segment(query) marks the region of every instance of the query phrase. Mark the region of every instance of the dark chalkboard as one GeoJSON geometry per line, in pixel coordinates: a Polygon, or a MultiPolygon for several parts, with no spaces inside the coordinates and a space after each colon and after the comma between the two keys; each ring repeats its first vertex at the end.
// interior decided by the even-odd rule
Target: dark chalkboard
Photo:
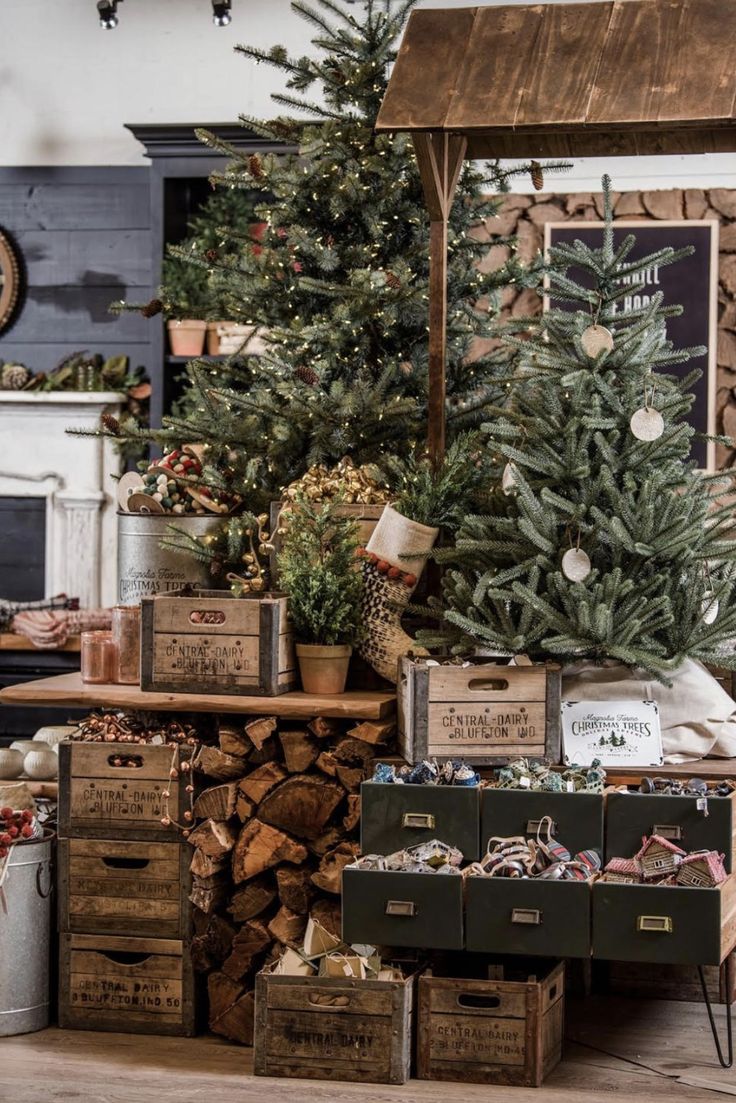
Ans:
{"type": "MultiPolygon", "coordinates": [[[[656,291],[663,292],[665,304],[680,304],[684,309],[683,315],[668,321],[668,336],[676,348],[706,346],[708,353],[672,369],[673,374],[683,375],[697,366],[703,374],[695,387],[695,401],[691,413],[691,424],[700,432],[715,433],[716,354],[718,271],[718,223],[714,221],[622,221],[614,222],[614,243],[616,248],[627,234],[634,233],[637,243],[628,258],[636,260],[668,246],[678,249],[687,246],[694,246],[694,254],[668,267],[648,269],[643,275],[647,285],[640,291],[632,291],[631,306],[635,308],[639,297],[645,302],[656,291]]],[[[545,245],[574,242],[577,238],[590,247],[601,247],[603,223],[595,222],[547,223],[545,245]]],[[[701,440],[694,440],[692,454],[701,467],[713,470],[715,465],[715,446],[701,440]]]]}

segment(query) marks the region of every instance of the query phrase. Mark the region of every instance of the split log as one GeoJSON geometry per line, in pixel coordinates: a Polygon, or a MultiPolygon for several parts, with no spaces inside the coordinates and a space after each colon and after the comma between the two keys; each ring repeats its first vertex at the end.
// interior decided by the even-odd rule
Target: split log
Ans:
{"type": "Polygon", "coordinates": [[[315,776],[295,775],[276,788],[259,804],[258,813],[259,819],[276,827],[287,829],[302,838],[313,839],[321,834],[332,814],[344,798],[343,789],[334,783],[315,776]]]}
{"type": "Polygon", "coordinates": [[[206,923],[194,937],[191,948],[192,958],[198,971],[205,971],[214,967],[219,967],[222,962],[229,955],[232,943],[236,933],[236,928],[224,917],[217,914],[206,917],[206,923]]]}
{"type": "Polygon", "coordinates": [[[237,832],[226,822],[218,822],[211,819],[207,819],[197,826],[188,837],[188,843],[200,850],[207,856],[215,860],[220,859],[232,849],[237,839],[237,832]]]}
{"type": "MultiPolygon", "coordinates": [[[[270,875],[264,875],[250,880],[233,894],[229,905],[227,909],[234,921],[239,922],[253,918],[264,911],[276,900],[277,894],[270,875]]],[[[287,870],[295,867],[283,867],[287,870]]]]}
{"type": "Polygon", "coordinates": [[[296,949],[302,944],[307,923],[307,914],[299,914],[294,912],[284,904],[267,926],[271,937],[287,946],[296,949]]]}
{"type": "Polygon", "coordinates": [[[255,919],[247,922],[241,927],[233,940],[230,953],[222,965],[222,972],[232,980],[239,981],[250,971],[255,958],[271,945],[272,937],[264,923],[259,920],[255,919]]]}
{"type": "Polygon", "coordinates": [[[344,832],[336,826],[332,826],[315,839],[308,841],[308,848],[310,852],[320,858],[330,850],[335,848],[344,838],[344,832]]]}
{"type": "Polygon", "coordinates": [[[316,717],[309,721],[307,726],[310,732],[319,739],[334,737],[339,736],[343,729],[339,720],[321,717],[316,717]]]}
{"type": "Polygon", "coordinates": [[[319,754],[318,746],[313,736],[305,731],[285,731],[279,733],[279,739],[282,747],[288,773],[304,773],[313,765],[319,754]]]}
{"type": "Polygon", "coordinates": [[[336,773],[338,779],[348,793],[353,793],[358,790],[362,782],[366,777],[366,771],[360,767],[355,768],[344,766],[338,766],[336,773]]]}
{"type": "Polygon", "coordinates": [[[374,721],[364,721],[348,731],[349,735],[357,739],[362,740],[370,744],[386,743],[392,739],[395,733],[395,721],[389,721],[378,723],[374,721]]]}
{"type": "Polygon", "coordinates": [[[344,842],[333,850],[327,853],[321,860],[319,868],[312,876],[312,883],[324,892],[339,895],[341,891],[342,869],[356,858],[360,852],[358,843],[344,842]]]}
{"type": "Polygon", "coordinates": [[[352,793],[347,796],[348,807],[348,811],[342,822],[346,832],[352,832],[357,826],[360,820],[361,808],[361,799],[359,793],[352,793]]]}
{"type": "Polygon", "coordinates": [[[371,746],[358,739],[350,738],[344,738],[336,745],[332,753],[335,759],[343,765],[372,770],[375,756],[371,746]]]}
{"type": "Polygon", "coordinates": [[[272,716],[271,717],[259,718],[249,721],[245,726],[245,734],[254,748],[257,750],[261,750],[268,739],[275,732],[277,724],[276,718],[272,716]]]}
{"type": "Polygon", "coordinates": [[[195,849],[190,865],[190,871],[195,876],[208,877],[228,868],[228,862],[227,858],[216,859],[212,858],[199,849],[195,849]]]}
{"type": "Polygon", "coordinates": [[[287,772],[277,762],[271,762],[261,766],[254,770],[240,781],[239,790],[244,796],[258,805],[271,790],[288,776],[287,772]]]}
{"type": "Polygon", "coordinates": [[[278,896],[281,903],[295,913],[302,915],[308,914],[310,906],[315,894],[311,879],[312,869],[306,866],[297,867],[289,866],[284,866],[276,870],[276,879],[278,890],[278,896]]]}
{"type": "Polygon", "coordinates": [[[194,877],[189,899],[200,911],[209,914],[222,905],[228,898],[231,886],[227,877],[214,877],[201,878],[194,877]]]}
{"type": "Polygon", "coordinates": [[[193,807],[195,819],[212,819],[218,821],[223,821],[228,819],[235,813],[238,788],[236,782],[232,781],[205,789],[196,800],[193,807]]]}
{"type": "Polygon", "coordinates": [[[316,760],[316,767],[329,776],[334,777],[339,763],[335,756],[330,752],[321,752],[316,760]]]}
{"type": "Polygon", "coordinates": [[[244,823],[252,817],[257,807],[256,803],[248,798],[238,786],[235,811],[239,820],[244,823]]]}
{"type": "Polygon", "coordinates": [[[325,898],[315,901],[309,913],[330,933],[337,938],[342,938],[342,927],[341,904],[340,898],[325,898]]]}
{"type": "Polygon", "coordinates": [[[218,742],[221,751],[227,755],[239,757],[247,757],[251,749],[251,745],[242,728],[228,725],[227,726],[221,725],[219,729],[218,742]]]}
{"type": "Polygon", "coordinates": [[[248,757],[248,761],[251,766],[259,766],[280,758],[277,740],[272,736],[265,741],[260,749],[253,748],[248,757]]]}
{"type": "Polygon", "coordinates": [[[246,881],[283,861],[299,865],[307,858],[307,849],[290,836],[274,827],[258,819],[253,819],[243,828],[233,851],[233,879],[237,884],[246,881]]]}
{"type": "Polygon", "coordinates": [[[204,773],[221,781],[235,780],[242,777],[248,769],[247,759],[223,753],[219,748],[212,746],[203,746],[197,760],[197,769],[204,773]]]}
{"type": "Polygon", "coordinates": [[[214,973],[208,980],[208,992],[210,1004],[210,1030],[242,1045],[252,1046],[255,1015],[254,992],[244,990],[243,986],[231,980],[220,973],[214,973]]]}

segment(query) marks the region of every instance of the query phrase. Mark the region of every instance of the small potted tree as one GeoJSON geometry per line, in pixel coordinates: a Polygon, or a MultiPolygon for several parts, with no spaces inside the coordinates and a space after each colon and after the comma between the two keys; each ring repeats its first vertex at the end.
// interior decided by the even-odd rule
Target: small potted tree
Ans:
{"type": "Polygon", "coordinates": [[[202,268],[184,263],[169,254],[164,260],[162,272],[162,298],[171,352],[176,356],[197,357],[203,354],[207,329],[208,300],[207,273],[202,268]]]}
{"type": "Polygon", "coordinates": [[[353,644],[359,639],[362,578],[356,564],[357,526],[349,518],[339,517],[333,502],[314,508],[305,498],[300,498],[282,518],[283,542],[278,558],[279,581],[289,598],[289,608],[295,631],[297,656],[304,691],[317,694],[338,694],[344,691],[353,644]]]}

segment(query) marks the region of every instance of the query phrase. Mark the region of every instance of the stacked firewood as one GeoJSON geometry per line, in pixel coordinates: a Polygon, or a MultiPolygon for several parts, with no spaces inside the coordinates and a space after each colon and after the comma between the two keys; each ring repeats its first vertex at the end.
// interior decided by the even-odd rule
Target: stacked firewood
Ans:
{"type": "Polygon", "coordinates": [[[355,724],[318,717],[303,725],[267,717],[250,720],[242,726],[220,724],[218,746],[202,747],[197,767],[213,784],[203,789],[193,805],[196,825],[187,839],[194,849],[192,858],[194,921],[192,952],[195,969],[208,974],[209,1026],[215,1032],[247,1045],[252,1043],[255,975],[264,964],[279,956],[284,947],[300,947],[310,914],[332,933],[339,934],[341,869],[359,854],[360,783],[372,775],[375,757],[386,753],[394,724],[367,721],[355,724]]]}

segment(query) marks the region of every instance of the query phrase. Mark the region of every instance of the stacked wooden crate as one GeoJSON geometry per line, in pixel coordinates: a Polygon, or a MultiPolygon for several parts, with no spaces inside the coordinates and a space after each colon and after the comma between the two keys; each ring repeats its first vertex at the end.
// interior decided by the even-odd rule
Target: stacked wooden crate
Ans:
{"type": "Polygon", "coordinates": [[[184,781],[172,776],[172,750],[165,746],[79,742],[60,745],[59,838],[59,906],[60,962],[59,1025],[65,1028],[103,1030],[133,1033],[192,1035],[195,1031],[194,979],[190,949],[189,864],[192,852],[172,825],[161,823],[166,818],[181,820],[188,801],[184,781]]]}

